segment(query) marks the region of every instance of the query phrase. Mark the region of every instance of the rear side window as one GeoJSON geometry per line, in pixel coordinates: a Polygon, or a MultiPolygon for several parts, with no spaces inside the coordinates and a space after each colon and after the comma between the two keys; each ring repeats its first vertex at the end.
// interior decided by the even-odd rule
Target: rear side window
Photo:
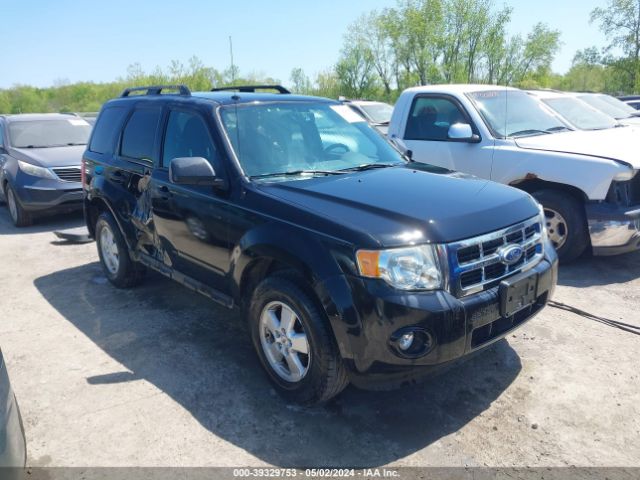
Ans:
{"type": "Polygon", "coordinates": [[[131,116],[123,132],[120,155],[133,159],[139,160],[152,161],[156,133],[161,114],[161,108],[149,107],[145,107],[136,109],[131,116]]]}
{"type": "Polygon", "coordinates": [[[109,107],[104,109],[97,120],[93,133],[89,150],[93,152],[102,154],[113,151],[113,146],[115,142],[115,138],[121,126],[126,113],[126,109],[122,107],[109,107]]]}

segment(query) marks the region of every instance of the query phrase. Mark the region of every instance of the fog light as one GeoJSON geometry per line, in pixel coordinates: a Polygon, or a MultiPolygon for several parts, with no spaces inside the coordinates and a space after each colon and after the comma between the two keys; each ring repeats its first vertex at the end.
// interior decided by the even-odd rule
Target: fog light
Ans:
{"type": "Polygon", "coordinates": [[[405,351],[409,349],[412,345],[414,340],[414,333],[412,332],[411,332],[403,334],[398,340],[397,343],[400,350],[405,351]]]}

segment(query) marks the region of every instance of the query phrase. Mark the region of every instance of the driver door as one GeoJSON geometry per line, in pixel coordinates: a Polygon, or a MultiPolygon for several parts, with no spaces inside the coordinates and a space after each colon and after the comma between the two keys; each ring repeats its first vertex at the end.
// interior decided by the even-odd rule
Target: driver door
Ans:
{"type": "Polygon", "coordinates": [[[402,142],[407,149],[413,152],[413,160],[463,172],[489,179],[491,175],[491,170],[494,148],[493,140],[480,137],[480,141],[475,143],[450,140],[448,133],[451,126],[458,123],[470,124],[474,134],[481,135],[465,109],[454,97],[438,94],[423,94],[415,97],[413,101],[402,137],[402,142]]]}

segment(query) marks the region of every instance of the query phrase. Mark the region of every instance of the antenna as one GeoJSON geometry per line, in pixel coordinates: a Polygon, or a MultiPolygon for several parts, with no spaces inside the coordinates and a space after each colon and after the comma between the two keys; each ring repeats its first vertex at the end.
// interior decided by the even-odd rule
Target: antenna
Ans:
{"type": "Polygon", "coordinates": [[[235,83],[235,69],[233,55],[233,51],[232,36],[229,36],[230,57],[231,65],[231,84],[235,83]]]}

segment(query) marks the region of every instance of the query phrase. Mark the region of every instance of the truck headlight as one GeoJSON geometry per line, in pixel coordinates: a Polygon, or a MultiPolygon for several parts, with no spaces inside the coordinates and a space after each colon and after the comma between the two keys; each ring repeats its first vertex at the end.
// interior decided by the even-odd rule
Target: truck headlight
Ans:
{"type": "Polygon", "coordinates": [[[637,171],[631,168],[627,167],[621,171],[615,174],[613,178],[613,181],[628,181],[632,179],[633,179],[637,172],[637,171]]]}
{"type": "Polygon", "coordinates": [[[18,165],[20,170],[29,175],[30,175],[42,178],[55,179],[57,178],[54,173],[50,170],[46,168],[34,165],[18,160],[18,165]]]}
{"type": "Polygon", "coordinates": [[[439,262],[435,247],[431,245],[422,245],[409,247],[384,250],[359,250],[356,255],[360,274],[365,277],[382,279],[395,288],[403,290],[432,290],[442,288],[442,276],[439,262]]]}

